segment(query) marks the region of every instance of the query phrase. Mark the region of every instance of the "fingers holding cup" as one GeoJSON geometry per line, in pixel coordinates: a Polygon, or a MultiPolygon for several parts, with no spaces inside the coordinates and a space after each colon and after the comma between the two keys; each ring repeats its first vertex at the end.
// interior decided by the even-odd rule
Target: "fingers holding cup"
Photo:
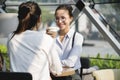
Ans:
{"type": "Polygon", "coordinates": [[[55,38],[56,37],[59,30],[59,28],[57,27],[49,27],[46,29],[46,33],[52,37],[55,38]]]}

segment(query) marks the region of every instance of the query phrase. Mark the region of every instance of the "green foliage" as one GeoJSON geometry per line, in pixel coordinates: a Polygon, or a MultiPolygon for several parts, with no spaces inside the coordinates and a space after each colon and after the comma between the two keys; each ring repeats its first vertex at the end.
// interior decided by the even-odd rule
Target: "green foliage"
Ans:
{"type": "Polygon", "coordinates": [[[114,69],[112,68],[120,69],[120,57],[118,57],[111,55],[108,54],[104,57],[106,58],[101,58],[100,54],[99,54],[95,57],[97,58],[92,58],[90,59],[91,65],[92,66],[97,66],[101,69],[105,69],[109,68],[114,69]]]}
{"type": "Polygon", "coordinates": [[[42,7],[41,6],[42,12],[42,22],[45,23],[50,22],[48,21],[53,21],[54,18],[54,14],[49,13],[52,12],[46,8],[42,7]]]}
{"type": "Polygon", "coordinates": [[[0,45],[0,52],[4,54],[6,54],[7,50],[6,46],[4,45],[0,45]]]}
{"type": "MultiPolygon", "coordinates": [[[[109,68],[113,69],[112,68],[120,69],[120,59],[119,55],[118,57],[111,55],[107,54],[106,56],[105,54],[105,58],[101,58],[101,56],[99,52],[98,55],[94,58],[90,58],[90,63],[91,61],[90,65],[91,64],[90,66],[97,66],[101,69],[105,69],[109,68]]],[[[0,45],[0,50],[3,55],[4,58],[6,62],[6,66],[9,71],[9,64],[10,66],[9,61],[9,60],[7,52],[7,47],[4,45],[0,45]]]]}
{"type": "Polygon", "coordinates": [[[1,52],[6,63],[5,62],[7,69],[8,71],[9,69],[9,65],[10,67],[9,60],[7,52],[7,47],[4,45],[0,45],[0,52],[1,52]]]}

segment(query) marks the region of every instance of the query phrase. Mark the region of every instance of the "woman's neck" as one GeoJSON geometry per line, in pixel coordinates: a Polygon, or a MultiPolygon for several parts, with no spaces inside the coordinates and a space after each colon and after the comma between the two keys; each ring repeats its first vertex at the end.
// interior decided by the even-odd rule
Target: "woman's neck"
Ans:
{"type": "Polygon", "coordinates": [[[60,30],[59,33],[60,36],[64,36],[68,33],[69,29],[64,29],[66,30],[60,30]]]}
{"type": "Polygon", "coordinates": [[[61,30],[59,31],[59,35],[60,37],[59,38],[61,42],[62,42],[66,34],[68,33],[69,29],[65,30],[61,30]]]}
{"type": "Polygon", "coordinates": [[[38,30],[36,26],[32,28],[32,30],[37,31],[38,30]]]}

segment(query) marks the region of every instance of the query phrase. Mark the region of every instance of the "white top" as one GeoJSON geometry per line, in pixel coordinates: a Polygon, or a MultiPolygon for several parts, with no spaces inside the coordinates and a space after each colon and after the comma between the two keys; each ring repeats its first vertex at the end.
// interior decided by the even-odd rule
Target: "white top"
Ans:
{"type": "Polygon", "coordinates": [[[62,68],[62,66],[60,62],[59,58],[54,49],[53,44],[54,39],[48,35],[42,32],[32,31],[28,30],[20,34],[15,35],[11,40],[11,38],[12,34],[9,35],[8,40],[8,52],[10,59],[10,61],[11,71],[18,72],[28,72],[32,74],[33,80],[50,80],[50,70],[55,74],[61,74],[62,68]]]}
{"type": "Polygon", "coordinates": [[[60,41],[59,36],[57,37],[56,42],[57,45],[56,46],[57,51],[59,55],[63,66],[73,67],[75,69],[79,69],[81,66],[80,59],[80,55],[82,51],[83,37],[82,35],[77,32],[75,35],[74,42],[73,41],[74,44],[72,48],[72,42],[73,38],[74,30],[70,29],[70,30],[65,36],[62,42],[60,41]]]}

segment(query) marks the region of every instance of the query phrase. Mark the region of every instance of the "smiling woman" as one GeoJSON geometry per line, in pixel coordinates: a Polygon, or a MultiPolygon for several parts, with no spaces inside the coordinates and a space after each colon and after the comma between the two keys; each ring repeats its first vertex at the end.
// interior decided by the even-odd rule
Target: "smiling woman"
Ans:
{"type": "MultiPolygon", "coordinates": [[[[80,75],[79,77],[79,72],[78,70],[81,66],[80,60],[79,60],[82,49],[83,40],[83,36],[70,27],[71,23],[73,20],[73,16],[72,11],[73,9],[71,5],[67,4],[63,4],[61,5],[60,5],[56,8],[55,13],[56,25],[57,25],[59,29],[58,36],[57,36],[55,41],[56,47],[55,47],[57,51],[57,52],[59,55],[63,68],[73,68],[74,72],[74,74],[72,74],[64,76],[59,77],[53,76],[51,74],[52,80],[73,80],[75,75],[75,80],[81,80],[80,75]],[[74,46],[73,44],[74,42],[74,46]]],[[[50,34],[47,32],[50,36],[52,34],[50,34]]]]}

